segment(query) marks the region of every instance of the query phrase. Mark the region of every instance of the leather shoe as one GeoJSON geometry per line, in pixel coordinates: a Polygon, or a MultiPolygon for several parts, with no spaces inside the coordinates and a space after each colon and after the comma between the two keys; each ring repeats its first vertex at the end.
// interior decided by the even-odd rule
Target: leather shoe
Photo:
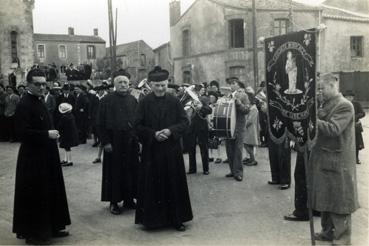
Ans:
{"type": "Polygon", "coordinates": [[[110,212],[115,215],[117,215],[121,214],[121,210],[119,206],[116,204],[110,204],[110,212]]]}
{"type": "Polygon", "coordinates": [[[184,225],[182,224],[178,224],[180,225],[176,225],[175,228],[177,231],[185,231],[186,229],[184,225]]]}
{"type": "Polygon", "coordinates": [[[254,160],[255,161],[250,161],[244,164],[247,166],[256,166],[258,163],[254,160]]]}
{"type": "Polygon", "coordinates": [[[243,177],[238,175],[239,176],[236,176],[234,177],[236,181],[240,181],[239,182],[243,180],[243,177]]]}
{"type": "Polygon", "coordinates": [[[65,162],[67,163],[63,163],[60,165],[64,167],[67,166],[73,166],[73,162],[65,162]]]}
{"type": "Polygon", "coordinates": [[[24,239],[26,238],[22,235],[17,233],[16,236],[17,239],[24,239]]]}
{"type": "Polygon", "coordinates": [[[269,183],[267,184],[272,185],[276,185],[281,184],[279,182],[272,180],[267,182],[269,183]]]}
{"type": "Polygon", "coordinates": [[[92,163],[94,164],[99,163],[101,163],[101,159],[100,158],[96,158],[92,163]]]}
{"type": "Polygon", "coordinates": [[[187,174],[195,174],[197,172],[195,171],[188,171],[187,174]]]}
{"type": "Polygon", "coordinates": [[[231,173],[227,174],[224,176],[228,178],[230,177],[232,177],[235,176],[231,173]]]}
{"type": "Polygon", "coordinates": [[[60,238],[69,236],[69,232],[67,231],[56,231],[58,232],[53,232],[52,237],[56,238],[60,238]]]}
{"type": "Polygon", "coordinates": [[[283,184],[278,188],[281,190],[285,190],[290,188],[290,185],[288,184],[283,184]]]}
{"type": "Polygon", "coordinates": [[[331,237],[323,233],[315,233],[314,235],[314,239],[320,241],[331,241],[333,240],[333,236],[331,237]]]}
{"type": "Polygon", "coordinates": [[[209,158],[209,162],[213,162],[214,160],[214,158],[209,158]]]}
{"type": "Polygon", "coordinates": [[[289,214],[289,215],[284,216],[284,219],[288,221],[309,221],[309,218],[307,217],[298,217],[293,214],[289,214]]]}
{"type": "Polygon", "coordinates": [[[218,164],[222,162],[222,159],[221,158],[217,158],[214,162],[214,163],[218,164]]]}
{"type": "Polygon", "coordinates": [[[205,175],[209,175],[209,171],[204,171],[203,174],[205,175]]]}
{"type": "Polygon", "coordinates": [[[224,163],[229,163],[229,160],[227,159],[222,162],[224,163]]]}

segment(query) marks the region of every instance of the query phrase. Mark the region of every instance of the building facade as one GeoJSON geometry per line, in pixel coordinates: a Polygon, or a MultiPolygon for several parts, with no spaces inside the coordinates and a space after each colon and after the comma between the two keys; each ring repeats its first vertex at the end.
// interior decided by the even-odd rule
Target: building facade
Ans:
{"type": "Polygon", "coordinates": [[[153,50],[155,55],[155,65],[159,65],[160,66],[164,69],[168,70],[169,74],[169,78],[172,80],[170,81],[175,83],[173,75],[173,63],[171,55],[171,50],[170,43],[168,42],[161,45],[155,49],[153,50]]]}
{"type": "Polygon", "coordinates": [[[69,27],[67,35],[59,34],[43,34],[35,33],[34,36],[35,64],[42,65],[55,64],[59,69],[63,70],[63,67],[70,65],[71,63],[75,66],[82,64],[91,64],[92,68],[96,68],[96,64],[99,59],[103,59],[106,55],[106,42],[102,38],[98,36],[98,29],[93,29],[93,35],[90,36],[86,35],[75,35],[73,27],[69,27]]]}
{"type": "MultiPolygon", "coordinates": [[[[218,80],[222,85],[227,77],[235,76],[247,84],[254,86],[253,49],[252,10],[251,0],[196,0],[187,11],[180,15],[180,0],[172,0],[170,4],[171,53],[174,65],[174,75],[176,83],[195,83],[218,80]]],[[[360,17],[350,14],[351,18],[347,18],[348,13],[344,11],[321,6],[315,7],[305,5],[295,2],[271,0],[257,0],[256,5],[257,16],[256,21],[256,29],[258,44],[258,82],[264,80],[265,76],[264,46],[263,39],[269,37],[306,29],[315,28],[324,24],[327,28],[321,30],[318,35],[318,72],[337,72],[346,70],[350,71],[358,69],[363,70],[368,70],[368,60],[367,42],[369,27],[365,15],[360,17]],[[353,57],[351,49],[357,47],[356,43],[360,43],[363,47],[361,57],[353,57]]],[[[359,2],[368,0],[355,0],[359,2]]]]}
{"type": "MultiPolygon", "coordinates": [[[[122,44],[116,46],[116,51],[117,67],[125,69],[130,73],[131,77],[131,81],[136,83],[147,77],[148,72],[154,68],[155,62],[155,55],[152,48],[148,44],[142,40],[138,40],[133,42],[122,44]]],[[[110,52],[108,47],[106,50],[108,56],[107,59],[109,59],[110,52]]]]}
{"type": "Polygon", "coordinates": [[[25,80],[25,76],[27,72],[34,63],[33,38],[33,20],[32,13],[34,6],[34,0],[1,0],[0,15],[0,84],[9,85],[9,79],[14,87],[17,84],[21,83],[25,80]]]}

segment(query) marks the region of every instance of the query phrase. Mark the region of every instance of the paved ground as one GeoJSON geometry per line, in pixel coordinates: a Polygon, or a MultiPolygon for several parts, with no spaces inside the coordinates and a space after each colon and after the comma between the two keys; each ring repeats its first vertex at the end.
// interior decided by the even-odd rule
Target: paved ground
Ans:
{"type": "MultiPolygon", "coordinates": [[[[144,245],[281,245],[310,245],[309,222],[286,222],[282,217],[293,210],[293,185],[290,190],[281,191],[273,186],[267,185],[270,175],[267,153],[266,148],[258,149],[257,157],[259,165],[252,167],[244,167],[244,182],[237,182],[223,177],[229,170],[226,164],[211,164],[209,177],[199,174],[188,176],[189,187],[194,216],[194,220],[186,224],[188,229],[184,232],[177,232],[170,228],[154,231],[143,231],[142,227],[134,224],[134,211],[125,211],[119,216],[111,215],[108,210],[108,204],[100,202],[101,174],[101,164],[95,165],[91,163],[96,154],[96,148],[92,148],[89,144],[74,149],[74,166],[63,168],[72,222],[69,228],[71,236],[67,238],[55,240],[56,244],[96,245],[101,244],[144,245]]],[[[23,240],[17,240],[11,232],[14,188],[15,164],[19,144],[0,143],[0,244],[24,244],[23,240]]],[[[367,148],[360,153],[362,164],[357,166],[360,208],[353,216],[353,232],[352,241],[353,245],[368,245],[368,188],[369,142],[367,148]]],[[[365,132],[364,139],[369,139],[369,116],[364,121],[365,132]]],[[[315,217],[315,229],[320,230],[320,219],[315,217]]],[[[188,167],[188,155],[184,158],[188,167]]],[[[294,167],[295,153],[292,160],[294,167]]],[[[221,154],[224,155],[224,146],[221,154]]]]}

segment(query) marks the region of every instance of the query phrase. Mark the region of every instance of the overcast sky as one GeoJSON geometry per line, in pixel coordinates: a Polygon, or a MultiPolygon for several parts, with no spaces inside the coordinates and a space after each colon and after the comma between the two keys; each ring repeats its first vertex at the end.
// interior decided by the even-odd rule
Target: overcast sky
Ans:
{"type": "MultiPolygon", "coordinates": [[[[76,35],[93,35],[93,28],[98,28],[100,36],[109,44],[108,33],[108,19],[107,0],[36,0],[34,12],[34,33],[66,34],[69,26],[74,27],[74,31],[76,35]]],[[[156,48],[162,44],[169,41],[169,0],[112,0],[113,4],[113,9],[118,8],[118,33],[117,44],[125,43],[141,39],[148,43],[152,48],[156,48]]],[[[195,1],[193,0],[181,0],[181,7],[182,13],[195,1]]],[[[312,3],[317,2],[322,2],[322,0],[298,0],[302,2],[312,3]]]]}

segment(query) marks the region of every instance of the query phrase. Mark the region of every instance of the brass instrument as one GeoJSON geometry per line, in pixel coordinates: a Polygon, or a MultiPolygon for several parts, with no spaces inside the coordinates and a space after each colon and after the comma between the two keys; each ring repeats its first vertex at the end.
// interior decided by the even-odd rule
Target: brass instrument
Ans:
{"type": "MultiPolygon", "coordinates": [[[[203,104],[202,103],[197,95],[194,91],[195,85],[192,85],[186,88],[184,93],[180,100],[181,103],[184,104],[184,109],[186,112],[190,120],[194,115],[194,113],[199,113],[199,108],[201,108],[203,104]]],[[[203,118],[200,114],[199,116],[202,118],[203,118]]]]}
{"type": "Polygon", "coordinates": [[[150,93],[152,91],[150,86],[149,85],[147,81],[147,78],[146,78],[139,82],[138,86],[137,84],[137,88],[138,88],[146,95],[150,93]]]}

